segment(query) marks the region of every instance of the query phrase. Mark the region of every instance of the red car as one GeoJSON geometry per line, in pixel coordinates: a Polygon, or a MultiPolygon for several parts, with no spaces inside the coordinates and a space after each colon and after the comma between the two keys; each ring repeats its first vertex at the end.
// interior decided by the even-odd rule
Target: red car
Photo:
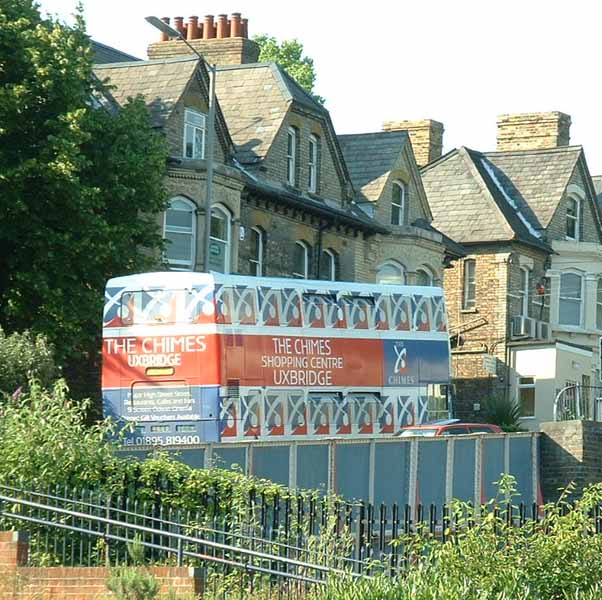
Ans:
{"type": "Polygon", "coordinates": [[[445,422],[437,422],[420,425],[409,426],[402,429],[397,435],[399,437],[423,436],[425,437],[476,434],[484,434],[488,433],[495,434],[503,433],[503,430],[498,426],[493,424],[477,423],[470,423],[443,421],[445,422]]]}

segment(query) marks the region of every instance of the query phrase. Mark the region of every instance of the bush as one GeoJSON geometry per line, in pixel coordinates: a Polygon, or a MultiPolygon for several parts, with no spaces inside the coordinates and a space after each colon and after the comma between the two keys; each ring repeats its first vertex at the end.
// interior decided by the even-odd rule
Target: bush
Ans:
{"type": "Polygon", "coordinates": [[[520,417],[520,406],[515,402],[503,396],[490,397],[485,403],[485,414],[487,422],[498,425],[506,432],[513,432],[524,431],[520,417]]]}
{"type": "Polygon", "coordinates": [[[44,336],[40,335],[35,336],[30,332],[17,333],[7,336],[0,326],[0,394],[9,396],[19,389],[26,390],[30,379],[35,378],[43,387],[49,387],[59,375],[59,370],[55,364],[53,347],[49,344],[44,336]]]}

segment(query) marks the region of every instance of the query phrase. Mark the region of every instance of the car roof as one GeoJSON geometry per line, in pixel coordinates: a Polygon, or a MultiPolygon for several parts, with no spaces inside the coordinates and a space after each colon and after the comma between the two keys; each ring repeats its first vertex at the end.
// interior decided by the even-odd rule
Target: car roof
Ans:
{"type": "Polygon", "coordinates": [[[497,425],[488,423],[473,423],[458,422],[454,423],[437,423],[414,425],[404,427],[404,429],[436,429],[445,428],[468,427],[498,427],[497,425]]]}

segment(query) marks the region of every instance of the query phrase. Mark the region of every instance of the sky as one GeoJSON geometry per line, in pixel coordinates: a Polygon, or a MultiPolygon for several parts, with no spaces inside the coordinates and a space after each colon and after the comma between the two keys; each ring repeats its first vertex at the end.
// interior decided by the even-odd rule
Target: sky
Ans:
{"type": "MultiPolygon", "coordinates": [[[[562,111],[572,116],[571,143],[583,145],[591,174],[602,174],[602,109],[600,105],[600,22],[602,3],[589,0],[421,0],[409,2],[374,0],[368,4],[350,0],[287,2],[280,0],[196,0],[82,0],[88,32],[95,40],[145,59],[147,44],[159,40],[159,32],[144,21],[145,16],[169,17],[241,12],[249,21],[249,35],[267,33],[281,40],[296,38],[303,43],[306,54],[314,59],[317,76],[315,92],[324,97],[338,134],[378,131],[386,120],[433,118],[445,124],[444,152],[462,146],[484,151],[495,149],[496,116],[504,113],[562,111]]],[[[40,0],[41,9],[69,22],[76,5],[75,0],[40,0]]]]}

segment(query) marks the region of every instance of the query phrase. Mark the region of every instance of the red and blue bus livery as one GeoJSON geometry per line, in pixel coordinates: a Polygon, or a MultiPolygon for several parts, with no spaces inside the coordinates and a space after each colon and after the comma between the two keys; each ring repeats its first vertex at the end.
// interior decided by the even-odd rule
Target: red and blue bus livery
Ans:
{"type": "Polygon", "coordinates": [[[426,422],[431,416],[447,416],[446,388],[450,378],[450,348],[443,292],[440,288],[315,281],[182,272],[140,274],[111,279],[106,286],[103,329],[103,361],[102,380],[104,413],[122,422],[134,422],[135,431],[127,435],[126,443],[138,445],[170,445],[253,439],[388,436],[406,425],[426,422]]]}

